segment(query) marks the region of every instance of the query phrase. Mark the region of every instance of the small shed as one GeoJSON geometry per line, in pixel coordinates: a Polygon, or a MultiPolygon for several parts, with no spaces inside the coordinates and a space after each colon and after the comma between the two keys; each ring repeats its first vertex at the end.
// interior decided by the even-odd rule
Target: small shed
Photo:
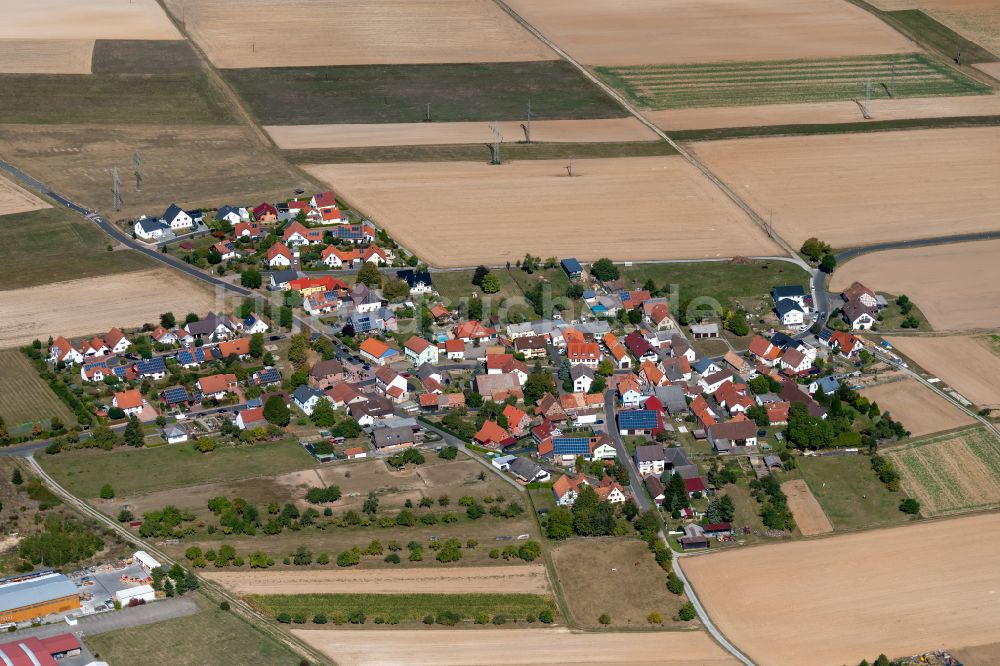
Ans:
{"type": "Polygon", "coordinates": [[[562,260],[561,261],[561,265],[564,271],[571,279],[580,278],[583,274],[582,266],[576,258],[567,258],[562,260]]]}

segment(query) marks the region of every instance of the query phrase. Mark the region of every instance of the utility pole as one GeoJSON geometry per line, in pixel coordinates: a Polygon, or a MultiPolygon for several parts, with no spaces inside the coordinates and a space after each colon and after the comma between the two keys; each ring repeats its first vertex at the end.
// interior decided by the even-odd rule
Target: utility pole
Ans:
{"type": "Polygon", "coordinates": [[[117,167],[113,167],[112,171],[113,183],[113,189],[114,201],[113,205],[115,211],[120,211],[122,203],[120,188],[121,182],[118,174],[117,167]]]}
{"type": "Polygon", "coordinates": [[[502,164],[501,151],[502,136],[498,124],[495,122],[491,124],[492,135],[491,152],[491,165],[498,165],[502,164]]]}
{"type": "Polygon", "coordinates": [[[138,150],[135,150],[133,156],[133,160],[135,167],[136,191],[139,192],[141,191],[142,176],[141,173],[141,159],[138,150]]]}

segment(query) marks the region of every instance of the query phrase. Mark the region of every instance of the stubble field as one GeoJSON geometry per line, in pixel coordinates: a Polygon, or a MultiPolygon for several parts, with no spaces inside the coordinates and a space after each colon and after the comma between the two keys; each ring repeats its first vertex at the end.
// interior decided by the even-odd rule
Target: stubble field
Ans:
{"type": "Polygon", "coordinates": [[[934,516],[990,508],[1000,504],[1000,441],[983,427],[912,443],[888,454],[901,474],[903,486],[909,494],[921,502],[921,515],[934,516]]]}
{"type": "Polygon", "coordinates": [[[604,66],[821,58],[873,54],[902,53],[914,50],[913,44],[865,11],[840,0],[806,0],[790,3],[779,0],[764,0],[748,3],[725,0],[632,0],[625,5],[594,0],[550,0],[544,3],[531,0],[507,0],[509,5],[543,34],[577,59],[587,64],[604,66]]]}
{"type": "Polygon", "coordinates": [[[995,288],[1000,281],[1000,264],[996,261],[1000,248],[1000,240],[992,240],[880,252],[863,255],[838,267],[831,281],[831,289],[838,292],[857,280],[878,291],[894,294],[905,294],[918,305],[932,326],[940,330],[958,330],[996,327],[1000,319],[1000,292],[995,288]]]}
{"type": "Polygon", "coordinates": [[[447,0],[435,2],[415,2],[411,0],[349,0],[331,3],[320,0],[267,0],[250,4],[236,0],[167,0],[167,5],[174,17],[183,18],[188,31],[216,66],[222,68],[245,68],[367,64],[397,64],[555,60],[554,54],[526,32],[489,0],[447,0]],[[233,15],[239,15],[239,30],[233,30],[233,15]],[[295,37],[286,39],[271,37],[283,34],[295,37]]]}
{"type": "Polygon", "coordinates": [[[833,531],[833,526],[820,505],[809,489],[805,481],[798,479],[782,483],[781,488],[787,497],[789,507],[793,514],[796,526],[803,535],[810,536],[826,533],[833,531]]]}
{"type": "Polygon", "coordinates": [[[720,191],[679,156],[664,157],[574,160],[572,177],[566,176],[566,161],[544,160],[508,163],[498,167],[479,163],[373,164],[305,165],[307,171],[336,188],[344,198],[433,266],[448,267],[514,262],[527,252],[542,256],[575,256],[585,261],[607,256],[613,259],[650,259],[772,255],[777,247],[720,191]]]}
{"type": "Polygon", "coordinates": [[[752,552],[732,551],[684,559],[683,568],[719,629],[751,658],[761,665],[801,663],[804,654],[812,664],[856,663],[877,654],[908,655],[936,649],[954,649],[994,642],[1000,611],[994,592],[1000,584],[1000,569],[992,565],[1000,542],[1000,515],[981,515],[953,520],[761,547],[752,552]]]}
{"type": "MultiPolygon", "coordinates": [[[[825,102],[806,102],[757,106],[729,106],[648,111],[643,114],[664,130],[679,130],[788,125],[801,125],[862,122],[864,118],[858,104],[850,100],[825,102]]],[[[872,99],[869,113],[874,121],[1000,115],[1000,95],[970,95],[972,96],[895,99],[872,99]]]]}
{"type": "Polygon", "coordinates": [[[891,11],[910,9],[921,9],[967,38],[977,43],[996,54],[1000,54],[1000,6],[993,0],[872,0],[872,4],[882,9],[891,11]]]}
{"type": "MultiPolygon", "coordinates": [[[[5,176],[0,176],[0,216],[42,209],[51,207],[49,205],[5,176]]],[[[0,220],[1,224],[7,220],[0,220]]]]}
{"type": "Polygon", "coordinates": [[[168,269],[163,268],[53,283],[39,286],[2,292],[4,316],[0,322],[0,348],[19,346],[30,342],[35,338],[62,335],[69,337],[104,332],[115,326],[122,328],[140,326],[145,323],[158,321],[160,314],[167,311],[204,313],[219,306],[218,298],[211,290],[168,269]]]}
{"type": "Polygon", "coordinates": [[[773,228],[795,247],[813,235],[839,248],[875,243],[995,229],[1000,194],[993,176],[1000,167],[1000,127],[908,131],[852,135],[766,138],[702,142],[688,147],[724,181],[759,211],[773,210],[773,228]]]}
{"type": "Polygon", "coordinates": [[[0,73],[45,74],[90,74],[94,40],[70,39],[0,39],[0,73]]]}
{"type": "Polygon", "coordinates": [[[893,418],[899,421],[911,432],[911,436],[916,437],[963,426],[974,423],[974,419],[922,384],[913,379],[908,378],[863,389],[859,393],[873,402],[877,402],[882,412],[890,412],[893,418]]]}
{"type": "Polygon", "coordinates": [[[248,130],[237,126],[132,125],[128,126],[76,125],[41,126],[6,124],[0,126],[0,156],[77,202],[116,217],[134,217],[140,214],[160,215],[169,204],[175,202],[184,207],[207,206],[277,200],[289,197],[295,187],[313,188],[290,166],[259,147],[248,130]],[[123,208],[119,214],[112,211],[111,169],[117,165],[122,181],[123,208]],[[141,193],[134,190],[132,155],[137,149],[143,161],[143,180],[141,193]]]}
{"type": "MultiPolygon", "coordinates": [[[[484,122],[451,122],[446,123],[327,124],[323,125],[271,126],[264,127],[280,148],[288,150],[353,147],[470,144],[483,144],[492,140],[491,124],[484,122]]],[[[634,117],[587,120],[556,120],[534,121],[530,124],[532,142],[555,142],[566,143],[656,141],[658,137],[634,117]]],[[[520,121],[497,122],[505,142],[518,142],[526,139],[520,121]]]]}
{"type": "Polygon", "coordinates": [[[1000,374],[1000,356],[990,349],[990,339],[973,336],[897,337],[891,336],[885,339],[929,373],[936,376],[968,400],[980,407],[1000,408],[1000,385],[995,381],[1000,374]]]}
{"type": "Polygon", "coordinates": [[[486,593],[511,593],[544,594],[551,593],[544,564],[530,564],[519,566],[468,567],[452,569],[416,570],[411,568],[400,570],[331,570],[300,572],[296,571],[210,572],[203,575],[207,578],[219,583],[238,595],[283,595],[345,593],[390,594],[433,593],[439,594],[486,593]]]}
{"type": "Polygon", "coordinates": [[[544,666],[551,664],[594,664],[625,663],[637,666],[660,666],[666,657],[672,666],[727,666],[737,663],[703,632],[611,633],[579,633],[554,628],[550,629],[486,629],[471,631],[455,631],[399,630],[380,632],[361,630],[293,630],[294,634],[345,666],[376,666],[390,663],[399,666],[544,666]]]}

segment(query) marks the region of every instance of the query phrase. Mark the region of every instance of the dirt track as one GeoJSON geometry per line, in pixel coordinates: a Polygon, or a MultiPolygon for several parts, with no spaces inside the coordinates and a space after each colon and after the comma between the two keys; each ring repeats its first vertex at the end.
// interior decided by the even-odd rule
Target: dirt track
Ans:
{"type": "Polygon", "coordinates": [[[221,305],[207,288],[169,269],[163,268],[51,284],[28,288],[0,292],[0,311],[4,312],[0,324],[0,348],[20,346],[38,338],[45,340],[49,335],[70,337],[105,332],[114,326],[125,328],[158,321],[160,314],[167,311],[204,314],[211,309],[220,309],[221,305]]]}
{"type": "Polygon", "coordinates": [[[958,330],[996,327],[1000,319],[1000,264],[996,261],[1000,250],[1000,240],[992,240],[872,253],[858,257],[837,268],[830,287],[837,292],[857,280],[878,291],[910,296],[933,327],[942,330],[958,330]]]}
{"type": "Polygon", "coordinates": [[[1000,127],[905,131],[865,134],[745,139],[695,143],[688,146],[717,175],[761,213],[773,210],[773,227],[791,244],[796,247],[813,235],[841,248],[886,241],[912,239],[995,229],[1000,196],[995,177],[1000,170],[1000,127]]]}
{"type": "Polygon", "coordinates": [[[0,39],[0,73],[49,74],[90,74],[94,40],[10,39],[0,39]]]}
{"type": "Polygon", "coordinates": [[[183,10],[187,29],[217,67],[224,68],[278,67],[375,64],[408,64],[555,60],[555,55],[514,22],[490,0],[436,0],[432,2],[408,0],[257,0],[251,3],[240,0],[166,0],[171,12],[179,18],[183,10]],[[234,15],[239,17],[239,30],[233,30],[234,15]]]}
{"type": "Polygon", "coordinates": [[[579,61],[593,65],[631,65],[814,58],[918,51],[914,45],[870,14],[841,0],[756,0],[752,2],[737,2],[733,0],[630,0],[626,3],[597,0],[507,0],[508,4],[537,29],[579,61]]]}
{"type": "Polygon", "coordinates": [[[675,666],[722,666],[736,663],[703,632],[575,633],[565,629],[513,629],[368,631],[364,630],[293,630],[294,634],[334,659],[342,666],[372,666],[390,664],[398,666],[547,666],[554,664],[628,664],[632,666],[660,666],[665,663],[675,666]]]}
{"type": "Polygon", "coordinates": [[[465,593],[531,593],[544,594],[550,592],[545,566],[540,563],[521,566],[475,567],[453,568],[356,570],[216,572],[206,573],[205,577],[221,584],[239,595],[254,594],[362,593],[383,594],[426,593],[452,594],[465,593]]]}
{"type": "Polygon", "coordinates": [[[981,407],[1000,408],[1000,386],[995,379],[1000,376],[1000,356],[989,350],[990,340],[971,336],[925,337],[896,337],[888,336],[887,340],[928,372],[940,378],[967,399],[981,407]]]}
{"type": "Polygon", "coordinates": [[[305,169],[331,186],[429,264],[441,267],[512,263],[528,252],[541,256],[575,256],[584,261],[606,256],[622,260],[774,255],[781,252],[729,199],[679,156],[659,157],[573,160],[574,177],[567,177],[564,160],[519,161],[497,166],[468,162],[306,165],[305,169]]]}
{"type": "Polygon", "coordinates": [[[804,481],[800,479],[783,482],[780,487],[787,497],[789,507],[792,512],[797,526],[802,534],[808,536],[826,533],[833,531],[833,527],[830,521],[804,481]]]}
{"type": "MultiPolygon", "coordinates": [[[[665,130],[679,130],[780,125],[863,122],[864,118],[858,105],[852,101],[783,104],[747,107],[719,107],[657,111],[644,111],[645,116],[665,130]]],[[[871,101],[872,120],[879,121],[902,119],[989,115],[1000,115],[1000,95],[972,95],[957,97],[920,98],[871,101]]]]}
{"type": "Polygon", "coordinates": [[[1000,515],[988,514],[950,520],[686,558],[683,568],[713,620],[723,633],[760,666],[775,664],[853,664],[877,654],[908,655],[936,649],[953,649],[995,641],[1000,618],[1000,568],[995,566],[995,554],[1000,545],[1000,515]]]}
{"type": "Polygon", "coordinates": [[[0,216],[52,207],[5,176],[0,176],[0,216]]]}
{"type": "Polygon", "coordinates": [[[882,412],[889,411],[893,418],[901,422],[915,437],[942,431],[974,423],[974,419],[966,414],[922,384],[913,379],[905,379],[901,381],[888,383],[863,389],[859,392],[871,401],[877,402],[882,412]]]}
{"type": "MultiPolygon", "coordinates": [[[[492,139],[489,123],[475,122],[448,123],[337,124],[293,126],[269,126],[265,128],[281,149],[335,148],[343,147],[466,144],[484,144],[492,139]]],[[[658,139],[654,133],[633,117],[618,119],[533,121],[531,125],[532,140],[536,142],[609,142],[654,141],[658,139]]],[[[499,122],[502,137],[508,142],[524,141],[524,134],[520,122],[499,122]]]]}
{"type": "Polygon", "coordinates": [[[121,39],[176,40],[182,38],[155,0],[87,0],[83,3],[79,0],[0,0],[0,15],[4,16],[0,24],[0,39],[121,39]]]}

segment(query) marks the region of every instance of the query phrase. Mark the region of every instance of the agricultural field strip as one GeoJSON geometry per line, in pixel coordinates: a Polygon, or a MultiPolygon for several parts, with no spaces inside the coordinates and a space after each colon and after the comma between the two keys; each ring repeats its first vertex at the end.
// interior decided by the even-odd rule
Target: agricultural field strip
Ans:
{"type": "Polygon", "coordinates": [[[634,102],[650,109],[682,108],[704,106],[734,106],[758,102],[764,104],[811,101],[833,101],[864,97],[867,79],[872,81],[872,96],[886,99],[892,79],[889,66],[896,65],[894,98],[902,98],[981,94],[991,93],[990,88],[923,54],[915,53],[901,56],[888,55],[817,60],[796,60],[741,63],[599,67],[595,69],[608,82],[618,87],[634,102]]]}
{"type": "Polygon", "coordinates": [[[38,421],[46,421],[57,415],[67,425],[75,423],[75,416],[38,375],[28,359],[18,350],[0,350],[0,414],[10,432],[20,434],[19,430],[38,421]]]}
{"type": "Polygon", "coordinates": [[[484,612],[494,615],[502,614],[512,618],[522,618],[528,614],[536,615],[542,611],[556,609],[551,596],[513,593],[477,593],[443,594],[414,593],[402,594],[381,594],[359,593],[327,594],[313,593],[292,595],[249,595],[244,598],[254,607],[273,616],[283,612],[291,614],[304,613],[311,617],[317,613],[332,615],[338,613],[346,615],[360,610],[369,617],[395,615],[401,621],[420,621],[427,615],[450,611],[470,620],[478,613],[484,612]]]}

